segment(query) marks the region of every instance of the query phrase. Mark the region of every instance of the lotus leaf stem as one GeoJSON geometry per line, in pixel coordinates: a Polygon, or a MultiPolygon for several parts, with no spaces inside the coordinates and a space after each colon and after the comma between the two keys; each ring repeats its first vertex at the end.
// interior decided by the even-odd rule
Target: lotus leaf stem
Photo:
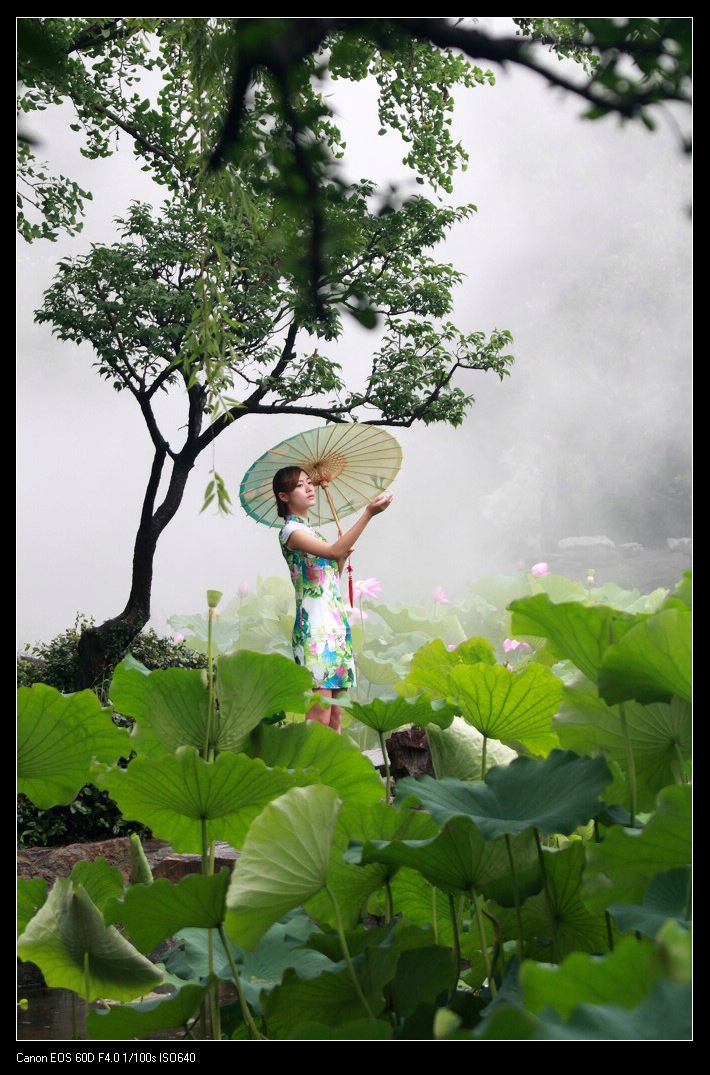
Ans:
{"type": "Polygon", "coordinates": [[[516,941],[516,948],[519,960],[522,964],[523,958],[523,927],[520,900],[519,888],[517,876],[510,838],[510,835],[506,833],[505,836],[506,847],[511,871],[511,875],[513,886],[518,934],[516,941]]]}
{"type": "Polygon", "coordinates": [[[348,947],[342,923],[342,919],[335,895],[329,885],[325,884],[325,889],[331,901],[333,907],[336,927],[344,957],[357,994],[369,1018],[375,1020],[376,1018],[363,991],[352,961],[348,947]]]}
{"type": "Polygon", "coordinates": [[[453,894],[449,894],[448,899],[453,931],[452,960],[455,973],[454,989],[460,973],[460,939],[458,915],[459,911],[455,905],[453,894]]]}
{"type": "Polygon", "coordinates": [[[394,918],[394,907],[390,881],[388,877],[385,882],[386,916],[386,920],[387,924],[391,923],[394,918]]]}
{"type": "Polygon", "coordinates": [[[561,958],[557,933],[557,928],[555,912],[555,908],[550,889],[545,863],[545,858],[542,847],[541,838],[539,830],[535,827],[534,834],[543,883],[543,889],[549,915],[553,960],[559,963],[561,958]]]}
{"type": "Polygon", "coordinates": [[[386,787],[386,803],[389,804],[391,799],[391,774],[388,756],[385,744],[384,734],[382,731],[378,731],[380,746],[383,757],[385,767],[386,787]]]}
{"type": "Polygon", "coordinates": [[[218,929],[230,966],[243,1018],[248,1027],[252,1039],[261,1040],[269,1040],[260,1032],[255,1023],[244,993],[239,972],[234,959],[232,950],[223,925],[219,925],[218,929]]]}
{"type": "Polygon", "coordinates": [[[475,889],[471,887],[471,897],[473,902],[481,947],[481,952],[487,979],[489,983],[492,995],[495,996],[497,991],[492,971],[492,967],[488,950],[488,945],[482,913],[475,889]]]}

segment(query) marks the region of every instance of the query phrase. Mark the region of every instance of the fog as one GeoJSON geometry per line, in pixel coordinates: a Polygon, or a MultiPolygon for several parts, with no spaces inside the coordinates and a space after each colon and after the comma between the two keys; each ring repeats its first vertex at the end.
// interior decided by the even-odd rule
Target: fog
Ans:
{"type": "MultiPolygon", "coordinates": [[[[610,118],[593,122],[582,119],[583,103],[561,95],[527,72],[497,73],[497,85],[456,93],[455,131],[470,155],[469,169],[456,177],[453,202],[474,202],[479,210],[433,252],[465,273],[451,318],[463,331],[510,329],[516,362],[502,383],[493,373],[470,373],[458,383],[477,398],[460,429],[437,425],[393,431],[404,451],[391,509],[371,523],[353,553],[354,578],[378,577],[386,603],[427,599],[439,585],[453,598],[465,591],[467,581],[495,571],[510,573],[544,559],[554,567],[560,538],[604,534],[614,543],[664,544],[667,538],[690,536],[681,475],[690,461],[691,341],[691,170],[670,112],[654,132],[610,118]]],[[[38,155],[94,192],[81,236],[56,243],[17,241],[17,646],[49,639],[73,624],[78,612],[100,621],[121,611],[128,597],[133,544],[152,448],[134,400],[104,383],[92,369],[92,349],[59,342],[32,319],[60,256],[85,252],[92,241],[114,241],[111,221],[135,197],[161,201],[133,162],[127,138],[110,161],[85,161],[66,123],[47,113],[28,124],[40,141],[38,155]]],[[[253,589],[258,576],[286,575],[275,532],[255,523],[238,505],[238,483],[250,463],[278,441],[319,423],[309,418],[265,416],[240,420],[196,463],[180,510],[159,541],[155,562],[151,627],[166,634],[170,615],[202,611],[208,587],[231,597],[244,579],[253,589]],[[212,465],[227,480],[234,512],[226,518],[200,508],[212,465]]],[[[333,100],[347,140],[346,174],[418,191],[400,162],[404,150],[397,137],[377,140],[373,98],[367,86],[335,86],[333,100]]],[[[350,323],[340,341],[319,350],[355,372],[377,347],[377,335],[350,323]]]]}

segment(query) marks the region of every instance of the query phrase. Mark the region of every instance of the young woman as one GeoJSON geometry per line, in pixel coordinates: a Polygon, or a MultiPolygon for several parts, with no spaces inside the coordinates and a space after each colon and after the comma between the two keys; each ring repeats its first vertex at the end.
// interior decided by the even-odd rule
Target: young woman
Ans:
{"type": "Polygon", "coordinates": [[[369,503],[353,526],[331,543],[308,524],[308,512],[315,502],[314,486],[307,473],[295,465],[278,470],[272,482],[279,516],[285,520],[280,533],[281,548],[288,565],[296,596],[296,616],[292,638],[294,660],[311,672],[315,689],[319,691],[322,702],[311,707],[305,716],[341,732],[341,707],[333,703],[340,692],[356,684],[350,628],[340,590],[340,573],[358,538],[373,517],[384,511],[391,504],[392,494],[385,492],[369,503]]]}

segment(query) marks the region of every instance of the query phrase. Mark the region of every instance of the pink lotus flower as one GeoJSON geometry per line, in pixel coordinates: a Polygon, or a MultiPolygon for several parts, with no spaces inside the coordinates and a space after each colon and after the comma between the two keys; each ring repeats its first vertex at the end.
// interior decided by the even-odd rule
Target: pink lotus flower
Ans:
{"type": "Polygon", "coordinates": [[[381,582],[375,578],[369,578],[367,579],[354,582],[353,593],[355,598],[367,597],[373,600],[377,598],[381,590],[381,582]]]}
{"type": "Polygon", "coordinates": [[[173,637],[173,642],[178,643],[182,642],[186,639],[185,638],[184,634],[180,633],[176,633],[173,637]]]}
{"type": "Polygon", "coordinates": [[[361,620],[363,621],[367,619],[369,614],[364,611],[361,612],[359,608],[355,607],[347,608],[347,612],[351,620],[361,620]]]}
{"type": "Polygon", "coordinates": [[[538,578],[545,577],[551,572],[548,564],[544,562],[540,562],[531,567],[530,572],[534,578],[538,578]]]}
{"type": "Polygon", "coordinates": [[[240,598],[243,598],[247,596],[249,592],[249,584],[247,579],[243,579],[239,585],[237,593],[240,598]]]}
{"type": "Polygon", "coordinates": [[[437,603],[444,604],[449,603],[449,599],[444,592],[441,586],[438,586],[434,589],[433,594],[434,599],[437,603]]]}
{"type": "Polygon", "coordinates": [[[512,639],[506,638],[503,644],[503,652],[508,653],[512,651],[518,651],[521,653],[528,653],[533,651],[528,643],[512,639]]]}

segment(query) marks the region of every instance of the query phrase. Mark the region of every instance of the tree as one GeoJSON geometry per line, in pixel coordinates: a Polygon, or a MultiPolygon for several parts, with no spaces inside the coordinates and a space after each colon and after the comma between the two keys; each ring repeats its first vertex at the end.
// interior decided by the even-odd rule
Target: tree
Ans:
{"type": "MultiPolygon", "coordinates": [[[[233,422],[249,414],[288,412],[339,421],[356,419],[391,424],[462,420],[472,398],[461,385],[462,371],[492,369],[504,377],[510,364],[507,332],[461,334],[448,320],[457,272],[433,261],[428,251],[474,207],[447,208],[421,197],[403,201],[394,190],[380,194],[368,183],[347,186],[337,170],[343,142],[324,98],[325,77],[361,79],[372,73],[380,83],[382,125],[398,128],[409,145],[408,160],[421,183],[446,192],[466,155],[448,134],[455,87],[493,81],[493,76],[450,48],[496,63],[526,63],[555,85],[577,92],[532,53],[548,47],[579,62],[593,86],[583,95],[596,108],[644,118],[658,101],[684,99],[686,52],[673,52],[689,20],[516,20],[529,39],[497,42],[473,29],[469,20],[252,20],[152,18],[20,19],[21,108],[26,113],[66,99],[73,103],[88,157],[111,154],[117,131],[129,136],[136,154],[168,196],[159,214],[137,203],[118,224],[121,241],[62,264],[37,319],[50,322],[61,339],[91,341],[101,376],[136,398],[153,443],[153,463],[134,549],[131,593],[122,614],[83,635],[81,687],[94,683],[148,619],[155,545],[177,510],[194,460],[233,422]],[[383,331],[382,344],[357,386],[342,386],[340,368],[319,350],[337,338],[347,313],[383,331]],[[185,391],[186,435],[179,448],[170,444],[159,428],[153,404],[158,393],[173,386],[185,391]],[[618,63],[634,41],[647,86],[619,93],[618,63]],[[147,92],[158,73],[163,83],[157,95],[147,92]],[[675,62],[675,72],[662,81],[657,72],[675,62]],[[168,472],[167,491],[159,502],[161,479],[168,472]]],[[[86,191],[37,165],[30,143],[21,139],[19,225],[26,238],[55,238],[61,229],[78,231],[86,191]]],[[[226,508],[229,495],[216,473],[212,492],[226,508]]]]}

